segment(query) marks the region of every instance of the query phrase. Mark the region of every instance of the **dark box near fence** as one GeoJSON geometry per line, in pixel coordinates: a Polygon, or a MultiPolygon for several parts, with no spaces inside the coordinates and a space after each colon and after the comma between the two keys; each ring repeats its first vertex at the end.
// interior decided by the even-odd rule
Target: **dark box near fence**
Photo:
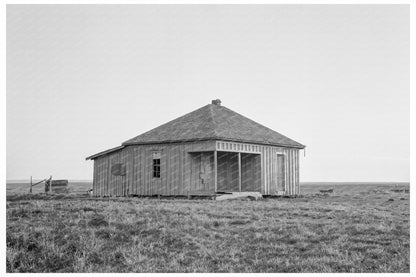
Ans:
{"type": "Polygon", "coordinates": [[[51,189],[52,193],[67,193],[69,192],[68,185],[69,184],[68,180],[52,180],[51,185],[51,189]]]}

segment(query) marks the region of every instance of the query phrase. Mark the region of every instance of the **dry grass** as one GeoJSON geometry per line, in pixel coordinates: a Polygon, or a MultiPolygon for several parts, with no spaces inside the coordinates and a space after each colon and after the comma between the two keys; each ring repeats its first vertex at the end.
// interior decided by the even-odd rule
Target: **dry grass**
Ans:
{"type": "Polygon", "coordinates": [[[409,193],[392,191],[394,187],[386,185],[335,186],[335,194],[327,196],[314,194],[326,186],[304,186],[305,198],[273,198],[256,201],[165,200],[132,198],[128,199],[92,199],[73,196],[67,197],[53,197],[18,195],[9,195],[7,201],[7,272],[14,272],[409,272],[409,193]]]}

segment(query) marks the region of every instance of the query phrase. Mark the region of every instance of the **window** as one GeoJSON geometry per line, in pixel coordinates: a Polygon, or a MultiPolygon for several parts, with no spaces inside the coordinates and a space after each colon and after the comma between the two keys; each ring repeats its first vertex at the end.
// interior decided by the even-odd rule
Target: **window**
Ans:
{"type": "Polygon", "coordinates": [[[160,178],[160,172],[161,168],[160,167],[160,162],[161,154],[160,152],[156,152],[154,153],[153,154],[153,177],[156,178],[160,178]]]}

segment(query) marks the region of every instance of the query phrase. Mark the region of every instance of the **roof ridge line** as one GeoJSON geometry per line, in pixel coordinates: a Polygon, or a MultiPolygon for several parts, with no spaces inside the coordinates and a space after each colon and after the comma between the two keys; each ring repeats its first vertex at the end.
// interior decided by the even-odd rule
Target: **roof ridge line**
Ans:
{"type": "Polygon", "coordinates": [[[186,117],[201,110],[207,106],[211,105],[212,104],[208,104],[206,105],[201,107],[197,109],[182,115],[178,117],[160,125],[147,131],[136,136],[125,141],[123,141],[121,145],[124,145],[130,141],[135,139],[140,136],[145,135],[153,131],[158,128],[162,128],[169,125],[170,124],[175,121],[186,117]]]}

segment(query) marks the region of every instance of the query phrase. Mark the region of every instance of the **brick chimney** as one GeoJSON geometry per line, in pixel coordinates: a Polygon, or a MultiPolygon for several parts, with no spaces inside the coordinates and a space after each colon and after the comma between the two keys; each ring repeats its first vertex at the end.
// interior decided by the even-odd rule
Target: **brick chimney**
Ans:
{"type": "Polygon", "coordinates": [[[221,106],[221,100],[219,99],[214,99],[216,100],[212,100],[212,104],[219,106],[221,106]]]}

